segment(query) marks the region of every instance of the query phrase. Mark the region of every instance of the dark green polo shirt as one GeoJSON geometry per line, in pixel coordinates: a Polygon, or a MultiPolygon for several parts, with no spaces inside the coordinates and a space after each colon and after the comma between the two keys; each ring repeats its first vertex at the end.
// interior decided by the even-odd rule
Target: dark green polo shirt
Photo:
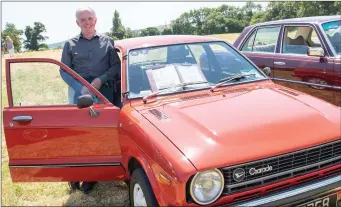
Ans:
{"type": "Polygon", "coordinates": [[[93,38],[88,40],[81,34],[67,41],[64,46],[62,54],[61,62],[68,66],[76,72],[85,79],[90,79],[100,78],[103,84],[113,80],[114,76],[119,75],[120,71],[120,67],[115,64],[116,62],[115,57],[116,57],[113,39],[105,35],[101,35],[95,34],[93,38]]]}

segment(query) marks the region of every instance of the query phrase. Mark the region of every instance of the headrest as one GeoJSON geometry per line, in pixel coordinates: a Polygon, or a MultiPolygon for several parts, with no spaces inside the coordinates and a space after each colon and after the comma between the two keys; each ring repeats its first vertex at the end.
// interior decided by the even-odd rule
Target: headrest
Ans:
{"type": "Polygon", "coordinates": [[[299,35],[301,36],[296,37],[296,38],[291,40],[290,44],[293,45],[305,45],[305,42],[303,36],[299,35]]]}

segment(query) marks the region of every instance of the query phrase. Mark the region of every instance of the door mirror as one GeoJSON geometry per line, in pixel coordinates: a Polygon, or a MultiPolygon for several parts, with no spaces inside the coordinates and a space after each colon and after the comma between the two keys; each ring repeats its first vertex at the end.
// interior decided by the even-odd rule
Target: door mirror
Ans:
{"type": "Polygon", "coordinates": [[[79,96],[78,99],[77,103],[77,107],[81,109],[81,108],[85,108],[89,107],[93,105],[93,99],[91,95],[89,94],[84,94],[86,95],[79,96]]]}
{"type": "Polygon", "coordinates": [[[266,75],[270,77],[271,75],[271,71],[270,67],[265,67],[263,70],[263,71],[266,75]]]}
{"type": "Polygon", "coordinates": [[[325,55],[323,48],[317,47],[319,48],[309,48],[307,52],[308,56],[322,57],[326,56],[325,55]]]}

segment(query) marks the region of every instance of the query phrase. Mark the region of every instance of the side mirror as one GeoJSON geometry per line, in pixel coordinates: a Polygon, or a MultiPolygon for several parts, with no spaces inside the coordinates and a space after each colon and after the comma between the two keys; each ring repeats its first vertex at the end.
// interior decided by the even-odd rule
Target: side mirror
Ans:
{"type": "Polygon", "coordinates": [[[91,95],[89,94],[84,94],[86,95],[79,96],[77,102],[77,106],[79,109],[84,108],[85,108],[89,107],[93,105],[93,99],[91,95]]]}
{"type": "Polygon", "coordinates": [[[317,47],[319,48],[310,48],[310,46],[307,52],[307,55],[310,56],[320,57],[324,57],[325,55],[323,48],[317,47]]]}
{"type": "Polygon", "coordinates": [[[265,67],[263,70],[263,71],[267,76],[271,76],[271,71],[270,67],[265,67]]]}

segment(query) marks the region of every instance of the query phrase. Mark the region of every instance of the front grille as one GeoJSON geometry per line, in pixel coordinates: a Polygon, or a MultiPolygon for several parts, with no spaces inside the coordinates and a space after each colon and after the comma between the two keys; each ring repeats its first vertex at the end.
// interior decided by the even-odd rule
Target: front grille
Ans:
{"type": "Polygon", "coordinates": [[[225,185],[224,194],[227,195],[259,187],[272,183],[286,179],[291,178],[337,164],[341,163],[341,140],[336,141],[310,148],[270,158],[239,165],[222,168],[225,179],[225,185]],[[253,168],[257,170],[268,167],[268,166],[272,166],[272,170],[261,172],[251,175],[249,170],[253,168]],[[236,181],[233,177],[234,170],[236,173],[244,172],[244,179],[236,181]]]}

